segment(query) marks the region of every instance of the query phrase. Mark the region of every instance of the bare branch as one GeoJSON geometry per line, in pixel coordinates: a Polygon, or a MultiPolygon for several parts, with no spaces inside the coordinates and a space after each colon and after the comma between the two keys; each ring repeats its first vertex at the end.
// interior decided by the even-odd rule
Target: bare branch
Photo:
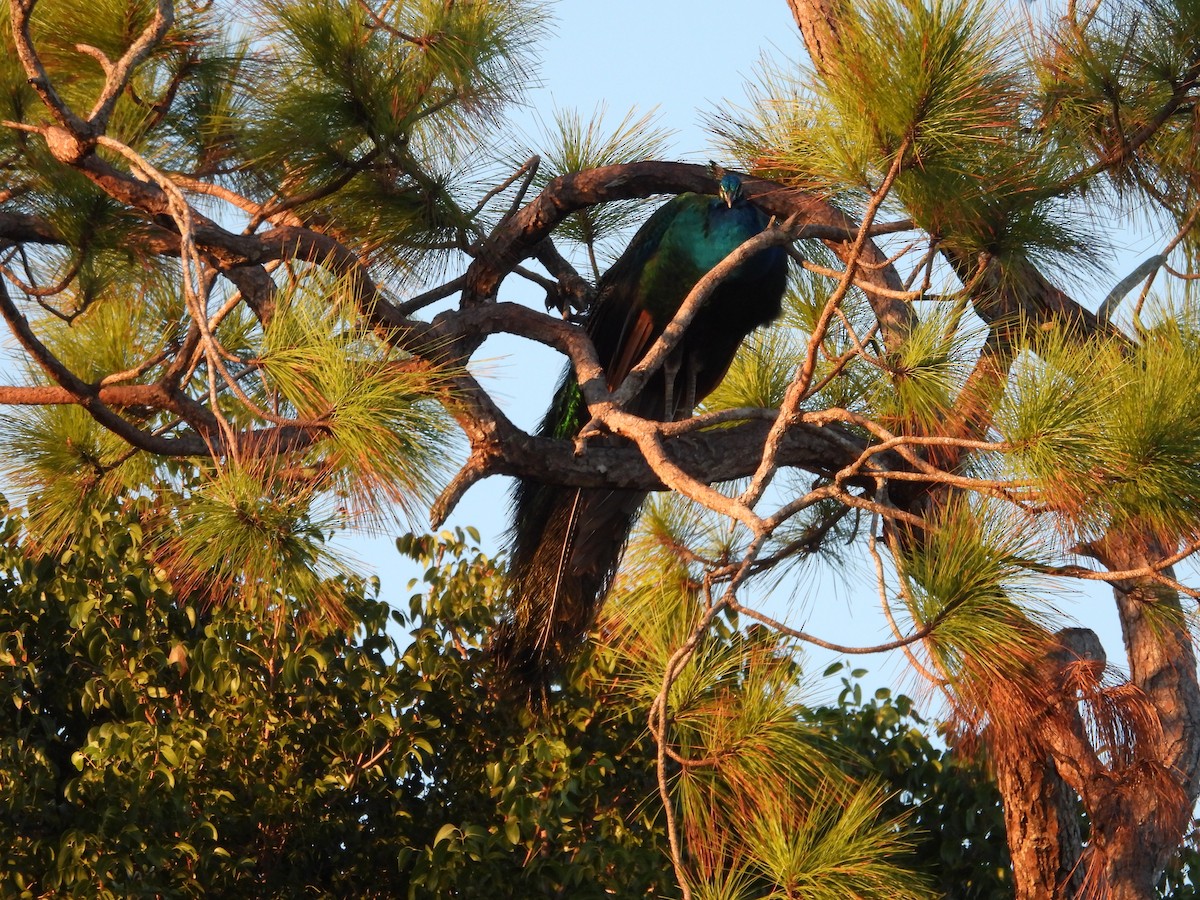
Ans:
{"type": "Polygon", "coordinates": [[[908,149],[907,141],[897,150],[891,168],[865,210],[858,234],[845,259],[845,272],[827,302],[809,340],[805,359],[788,388],[781,406],[779,417],[773,425],[763,452],[760,463],[748,487],[738,499],[751,508],[761,497],[777,468],[776,457],[783,434],[809,390],[815,370],[819,348],[835,311],[846,297],[855,276],[859,260],[869,243],[867,231],[899,174],[908,149]]]}
{"type": "Polygon", "coordinates": [[[88,117],[92,135],[99,135],[106,130],[109,118],[118,98],[124,90],[135,68],[143,62],[160,43],[174,23],[174,4],[169,0],[158,0],[154,17],[122,57],[115,64],[105,65],[106,82],[88,117]]]}

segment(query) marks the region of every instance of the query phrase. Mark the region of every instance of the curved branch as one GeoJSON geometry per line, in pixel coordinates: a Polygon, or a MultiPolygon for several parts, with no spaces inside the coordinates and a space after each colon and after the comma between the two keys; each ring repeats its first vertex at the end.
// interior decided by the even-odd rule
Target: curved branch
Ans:
{"type": "MultiPolygon", "coordinates": [[[[642,198],[659,193],[697,192],[715,194],[717,186],[706,167],[683,163],[648,161],[597,168],[554,178],[523,210],[501,224],[481,248],[479,256],[468,271],[468,284],[463,296],[463,307],[493,301],[503,280],[563,218],[580,208],[615,200],[642,198]]],[[[820,197],[757,178],[745,177],[742,186],[748,198],[763,210],[784,220],[795,216],[801,228],[798,238],[812,237],[824,241],[841,259],[849,258],[858,223],[820,197]]],[[[861,249],[865,291],[882,326],[886,345],[895,347],[910,330],[914,315],[909,305],[893,297],[870,293],[874,284],[891,291],[903,291],[902,280],[879,248],[868,239],[861,249]]]]}

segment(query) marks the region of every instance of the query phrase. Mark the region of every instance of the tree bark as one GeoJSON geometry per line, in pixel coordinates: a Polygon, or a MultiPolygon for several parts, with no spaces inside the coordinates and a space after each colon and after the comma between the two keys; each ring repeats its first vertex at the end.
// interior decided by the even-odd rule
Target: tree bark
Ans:
{"type": "Polygon", "coordinates": [[[1079,881],[1076,866],[1080,852],[1080,830],[1075,798],[1056,771],[1051,757],[1037,741],[1027,740],[1020,746],[1007,745],[1005,753],[994,756],[994,767],[998,786],[1004,799],[1004,816],[1014,874],[1015,900],[1066,900],[1075,896],[1079,881]]]}
{"type": "MultiPolygon", "coordinates": [[[[1156,715],[1159,731],[1147,747],[1148,762],[1161,777],[1140,777],[1130,786],[1129,795],[1110,821],[1099,820],[1092,827],[1103,846],[1103,866],[1111,900],[1130,900],[1152,896],[1156,883],[1180,842],[1200,790],[1200,691],[1195,653],[1178,592],[1149,577],[1113,586],[1128,659],[1130,682],[1140,690],[1156,715]]],[[[1149,533],[1127,535],[1111,534],[1087,548],[1105,567],[1115,571],[1144,567],[1167,555],[1161,542],[1149,533]]]]}
{"type": "Polygon", "coordinates": [[[835,50],[838,43],[837,29],[840,7],[843,0],[788,0],[788,4],[800,30],[811,59],[819,74],[827,75],[835,64],[836,56],[835,50]]]}

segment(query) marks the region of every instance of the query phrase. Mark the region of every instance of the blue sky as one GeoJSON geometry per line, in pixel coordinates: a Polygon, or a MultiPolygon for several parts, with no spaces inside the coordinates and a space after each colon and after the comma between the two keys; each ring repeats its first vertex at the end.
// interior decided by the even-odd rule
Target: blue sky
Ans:
{"type": "Polygon", "coordinates": [[[706,160],[706,136],[699,124],[700,114],[727,99],[742,100],[744,83],[765,50],[778,49],[793,57],[799,52],[798,34],[785,0],[744,0],[736,4],[674,0],[562,0],[551,7],[557,19],[542,55],[543,86],[532,95],[535,108],[574,107],[586,112],[602,101],[617,116],[633,106],[642,111],[659,108],[663,124],[679,132],[674,146],[679,158],[706,160]]]}

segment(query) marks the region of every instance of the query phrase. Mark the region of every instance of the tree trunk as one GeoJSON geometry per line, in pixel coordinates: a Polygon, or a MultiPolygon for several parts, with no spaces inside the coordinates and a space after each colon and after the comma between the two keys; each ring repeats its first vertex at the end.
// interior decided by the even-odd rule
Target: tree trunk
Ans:
{"type": "Polygon", "coordinates": [[[997,784],[1004,799],[1004,816],[1013,869],[1016,900],[1069,900],[1077,895],[1081,880],[1078,865],[1081,842],[1076,798],[1058,774],[1050,756],[1037,740],[1026,740],[1021,747],[1005,747],[1006,752],[993,756],[997,784]]]}
{"type": "MultiPolygon", "coordinates": [[[[1097,637],[1087,629],[1064,629],[1033,671],[992,686],[986,704],[992,723],[988,734],[1004,808],[1017,900],[1050,900],[1102,897],[1106,900],[1143,900],[1154,896],[1156,883],[1181,842],[1200,788],[1200,695],[1194,654],[1177,592],[1149,577],[1118,584],[1116,594],[1130,666],[1130,681],[1115,683],[1107,679],[1104,653],[1097,637]],[[1083,849],[1078,823],[1081,805],[1089,825],[1087,849],[1083,849]]],[[[1166,554],[1158,543],[1141,537],[1123,539],[1111,535],[1088,550],[1113,571],[1145,569],[1166,554]]]]}
{"type": "Polygon", "coordinates": [[[814,65],[821,74],[825,74],[834,63],[835,55],[832,51],[837,45],[837,24],[839,5],[845,0],[787,0],[814,65]]]}
{"type": "MultiPolygon", "coordinates": [[[[1178,591],[1149,576],[1113,585],[1129,664],[1130,683],[1138,687],[1156,715],[1158,729],[1145,749],[1146,760],[1161,777],[1144,777],[1131,784],[1124,803],[1093,825],[1111,900],[1131,900],[1153,896],[1154,886],[1179,845],[1200,790],[1200,694],[1195,655],[1178,591]]],[[[1168,555],[1161,542],[1145,536],[1130,538],[1112,534],[1087,549],[1111,571],[1141,569],[1168,555]]],[[[1174,578],[1169,568],[1162,574],[1174,578]]]]}

